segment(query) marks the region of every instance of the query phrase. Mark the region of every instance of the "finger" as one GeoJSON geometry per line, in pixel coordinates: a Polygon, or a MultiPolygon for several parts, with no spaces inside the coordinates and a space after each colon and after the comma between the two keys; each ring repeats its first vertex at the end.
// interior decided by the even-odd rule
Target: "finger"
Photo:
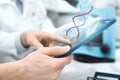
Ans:
{"type": "Polygon", "coordinates": [[[43,47],[39,48],[38,52],[44,54],[45,54],[49,56],[56,56],[64,54],[70,50],[70,46],[66,46],[62,47],[58,46],[53,46],[55,47],[43,47]]]}
{"type": "Polygon", "coordinates": [[[50,42],[52,43],[49,43],[49,47],[51,47],[55,46],[54,42],[50,42]]]}
{"type": "Polygon", "coordinates": [[[56,58],[55,62],[56,60],[56,64],[57,62],[59,66],[60,64],[60,67],[62,67],[70,63],[72,59],[72,55],[69,55],[69,56],[61,58],[56,58]]]}
{"type": "Polygon", "coordinates": [[[53,34],[44,33],[44,36],[47,36],[47,38],[53,40],[53,41],[57,41],[67,44],[71,46],[72,45],[71,41],[68,40],[60,36],[53,34]]]}
{"type": "Polygon", "coordinates": [[[31,46],[32,44],[35,48],[39,49],[40,47],[44,47],[43,46],[37,39],[33,39],[31,42],[31,46]]]}
{"type": "Polygon", "coordinates": [[[67,44],[71,46],[72,43],[70,43],[72,42],[64,38],[57,35],[55,35],[51,38],[54,40],[67,44]]]}

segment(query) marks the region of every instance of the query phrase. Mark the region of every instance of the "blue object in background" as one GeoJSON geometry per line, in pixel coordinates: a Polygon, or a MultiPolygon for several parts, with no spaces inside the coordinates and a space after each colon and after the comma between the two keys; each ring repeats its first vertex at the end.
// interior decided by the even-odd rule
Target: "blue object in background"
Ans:
{"type": "MultiPolygon", "coordinates": [[[[88,62],[114,62],[115,60],[115,25],[113,25],[104,31],[98,36],[97,35],[97,39],[94,40],[89,42],[88,44],[82,46],[75,51],[73,52],[74,56],[74,60],[75,59],[79,61],[88,62]],[[101,42],[97,42],[97,46],[96,43],[95,41],[97,41],[96,40],[101,42]],[[99,40],[100,39],[102,40],[99,40]]],[[[100,16],[104,19],[111,18],[115,18],[115,9],[111,7],[107,7],[109,8],[94,9],[92,12],[92,15],[95,16],[100,16]]]]}
{"type": "Polygon", "coordinates": [[[96,72],[94,76],[95,77],[87,77],[87,80],[120,80],[120,75],[119,74],[115,74],[102,72],[96,72]]]}

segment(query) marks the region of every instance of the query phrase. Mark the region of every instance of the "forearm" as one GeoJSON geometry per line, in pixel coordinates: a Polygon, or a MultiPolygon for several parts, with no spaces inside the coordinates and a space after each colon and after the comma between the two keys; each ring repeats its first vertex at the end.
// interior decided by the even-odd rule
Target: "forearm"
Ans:
{"type": "Polygon", "coordinates": [[[23,80],[19,77],[23,75],[24,69],[23,67],[25,66],[21,63],[17,62],[12,62],[10,63],[0,64],[0,80],[23,80]]]}

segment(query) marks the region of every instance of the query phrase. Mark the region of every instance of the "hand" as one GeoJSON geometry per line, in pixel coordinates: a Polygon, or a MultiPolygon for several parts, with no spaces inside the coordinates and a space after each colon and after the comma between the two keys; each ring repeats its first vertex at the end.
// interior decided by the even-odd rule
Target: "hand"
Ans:
{"type": "Polygon", "coordinates": [[[27,57],[26,57],[25,61],[27,68],[26,66],[26,70],[27,72],[23,75],[27,76],[25,75],[30,75],[28,76],[24,79],[21,80],[57,80],[58,77],[61,71],[64,67],[66,65],[69,63],[70,63],[71,59],[71,56],[70,56],[63,58],[58,58],[48,57],[51,56],[55,56],[62,55],[68,51],[69,51],[70,47],[48,47],[50,48],[46,47],[47,48],[41,47],[39,50],[31,54],[27,57]],[[45,54],[47,55],[44,55],[45,54]]]}
{"type": "Polygon", "coordinates": [[[47,47],[54,46],[55,45],[54,42],[57,41],[61,42],[68,45],[71,45],[71,42],[70,41],[63,38],[59,36],[52,34],[44,32],[30,31],[26,31],[28,32],[23,32],[21,36],[21,41],[24,47],[30,46],[31,45],[38,49],[41,47],[44,47],[42,46],[47,47]]]}
{"type": "Polygon", "coordinates": [[[0,74],[1,72],[0,77],[1,75],[0,79],[3,80],[57,80],[58,77],[61,71],[64,67],[66,65],[69,63],[70,63],[72,57],[70,56],[62,58],[54,58],[49,56],[56,56],[61,55],[67,52],[68,50],[69,52],[70,47],[66,46],[68,47],[60,47],[56,46],[54,47],[42,47],[37,50],[34,52],[30,54],[25,58],[21,60],[16,63],[13,64],[15,65],[7,65],[7,67],[4,66],[3,69],[0,68],[0,74]],[[2,74],[2,70],[4,73],[5,74],[2,74]],[[7,68],[7,72],[6,70],[7,68]],[[12,71],[13,70],[15,71],[12,71]]]}

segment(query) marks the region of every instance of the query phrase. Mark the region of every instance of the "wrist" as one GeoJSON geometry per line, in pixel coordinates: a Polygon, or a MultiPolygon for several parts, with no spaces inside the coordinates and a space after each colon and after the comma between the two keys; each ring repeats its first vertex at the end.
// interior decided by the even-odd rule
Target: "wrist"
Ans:
{"type": "Polygon", "coordinates": [[[18,62],[14,62],[2,64],[0,66],[0,80],[24,80],[21,78],[23,78],[25,71],[25,67],[24,63],[20,62],[22,61],[16,61],[18,62]]]}

